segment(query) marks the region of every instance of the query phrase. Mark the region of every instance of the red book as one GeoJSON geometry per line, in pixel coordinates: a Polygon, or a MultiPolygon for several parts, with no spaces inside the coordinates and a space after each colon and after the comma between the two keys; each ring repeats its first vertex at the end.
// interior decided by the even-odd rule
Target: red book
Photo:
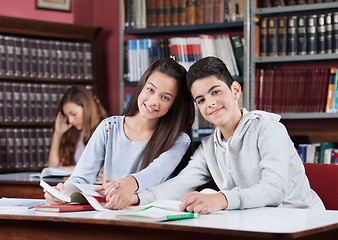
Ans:
{"type": "Polygon", "coordinates": [[[90,205],[86,205],[68,204],[62,204],[60,205],[53,205],[37,206],[33,209],[35,209],[35,211],[52,212],[68,212],[83,211],[87,211],[94,210],[94,208],[90,205]]]}

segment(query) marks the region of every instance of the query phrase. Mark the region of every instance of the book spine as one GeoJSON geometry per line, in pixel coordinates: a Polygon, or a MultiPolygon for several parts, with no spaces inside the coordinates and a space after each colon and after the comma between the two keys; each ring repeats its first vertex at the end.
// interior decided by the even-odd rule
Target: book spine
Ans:
{"type": "Polygon", "coordinates": [[[178,25],[182,26],[186,25],[186,0],[178,0],[178,25]]]}
{"type": "Polygon", "coordinates": [[[332,24],[332,15],[331,13],[327,13],[325,17],[325,52],[328,53],[332,53],[332,41],[333,37],[332,24]]]}
{"type": "Polygon", "coordinates": [[[44,77],[49,73],[45,72],[46,70],[47,72],[47,66],[45,65],[44,58],[45,57],[44,55],[43,42],[39,40],[35,40],[36,52],[36,65],[37,77],[40,78],[44,77]],[[46,73],[46,75],[44,74],[46,73]]]}
{"type": "Polygon", "coordinates": [[[41,40],[43,55],[43,77],[46,78],[50,78],[51,76],[51,72],[50,67],[51,63],[50,58],[51,53],[50,49],[50,45],[48,40],[41,40]]]}
{"type": "Polygon", "coordinates": [[[328,84],[327,98],[326,111],[327,113],[331,113],[332,111],[332,101],[334,93],[334,89],[335,75],[335,68],[331,68],[330,72],[329,85],[328,84]]]}
{"type": "Polygon", "coordinates": [[[268,48],[268,56],[277,56],[278,54],[278,28],[277,17],[270,17],[268,20],[268,27],[267,34],[268,34],[267,38],[268,48]]]}
{"type": "Polygon", "coordinates": [[[268,52],[267,48],[268,42],[267,38],[268,32],[267,34],[268,26],[268,18],[264,17],[261,19],[260,26],[259,40],[260,46],[259,45],[260,52],[260,56],[267,56],[267,52],[268,52]]]}
{"type": "Polygon", "coordinates": [[[78,42],[75,44],[76,48],[76,60],[77,64],[76,66],[77,68],[76,73],[77,71],[76,78],[79,79],[84,79],[84,74],[83,76],[84,70],[84,65],[83,58],[84,60],[83,49],[83,44],[82,44],[78,42]]]}
{"type": "Polygon", "coordinates": [[[332,38],[333,42],[333,51],[331,52],[336,53],[338,53],[338,12],[334,12],[336,13],[333,13],[333,30],[332,28],[333,34],[333,40],[332,38]]]}
{"type": "Polygon", "coordinates": [[[285,56],[287,51],[287,29],[286,31],[287,17],[285,16],[279,16],[278,19],[278,55],[281,56],[285,56]]]}
{"type": "Polygon", "coordinates": [[[288,33],[287,49],[288,55],[296,55],[298,51],[297,44],[297,30],[296,32],[297,26],[297,16],[292,16],[288,17],[288,25],[287,27],[288,33]]]}
{"type": "Polygon", "coordinates": [[[196,21],[196,17],[195,19],[196,13],[195,15],[196,7],[196,1],[194,0],[187,0],[186,3],[186,25],[195,25],[196,21]]]}
{"type": "Polygon", "coordinates": [[[24,38],[21,38],[22,56],[22,76],[24,77],[28,77],[29,75],[29,60],[30,62],[29,55],[29,40],[24,38]]]}
{"type": "Polygon", "coordinates": [[[0,34],[0,76],[4,76],[6,73],[6,51],[5,36],[4,36],[0,34]]]}
{"type": "Polygon", "coordinates": [[[69,43],[65,42],[61,42],[62,47],[62,51],[63,59],[62,58],[63,74],[64,78],[68,79],[71,78],[71,60],[70,47],[69,43]]]}
{"type": "Polygon", "coordinates": [[[196,0],[195,12],[196,16],[195,15],[196,24],[204,24],[204,0],[196,0]]]}
{"type": "Polygon", "coordinates": [[[204,0],[204,23],[207,24],[213,23],[214,19],[214,0],[204,0]]]}
{"type": "Polygon", "coordinates": [[[156,11],[155,0],[146,0],[146,16],[147,28],[157,27],[156,16],[156,11]]]}
{"type": "Polygon", "coordinates": [[[164,0],[157,0],[155,1],[156,15],[156,26],[159,27],[163,27],[164,25],[164,0]]]}
{"type": "Polygon", "coordinates": [[[21,110],[21,102],[20,97],[21,99],[20,88],[20,84],[18,83],[12,83],[12,91],[13,105],[12,103],[13,109],[13,121],[16,122],[22,121],[21,110]]]}
{"type": "Polygon", "coordinates": [[[56,41],[48,41],[49,49],[49,66],[50,78],[57,78],[58,74],[57,57],[57,50],[56,41]]]}
{"type": "Polygon", "coordinates": [[[231,11],[231,0],[224,0],[224,22],[229,22],[231,21],[230,17],[231,11]]]}
{"type": "Polygon", "coordinates": [[[297,34],[297,38],[298,54],[301,55],[306,55],[307,53],[307,27],[306,25],[307,21],[307,17],[305,16],[298,16],[297,34]]]}
{"type": "Polygon", "coordinates": [[[4,84],[3,82],[0,82],[0,122],[4,121],[4,107],[5,107],[4,103],[5,99],[4,84]]]}
{"type": "Polygon", "coordinates": [[[87,79],[93,79],[93,67],[92,60],[93,62],[92,55],[92,45],[88,43],[83,43],[83,47],[84,65],[84,78],[87,79]]]}
{"type": "Polygon", "coordinates": [[[76,79],[78,75],[77,69],[78,71],[77,62],[77,54],[76,43],[68,43],[69,47],[70,59],[70,78],[72,79],[76,79]]]}
{"type": "Polygon", "coordinates": [[[318,19],[317,34],[318,34],[317,38],[318,44],[317,42],[318,53],[320,54],[324,54],[326,52],[325,39],[325,33],[326,35],[325,28],[325,14],[320,14],[319,16],[318,14],[318,19]]]}
{"type": "Polygon", "coordinates": [[[170,9],[171,25],[173,26],[177,26],[179,25],[178,14],[179,0],[172,0],[170,1],[171,5],[170,9]]]}
{"type": "Polygon", "coordinates": [[[169,1],[164,1],[164,26],[171,26],[171,2],[169,1]]]}
{"type": "Polygon", "coordinates": [[[42,93],[42,86],[37,84],[34,84],[35,98],[35,107],[36,111],[35,119],[37,122],[41,122],[44,120],[42,119],[43,113],[43,105],[42,100],[43,102],[42,93]]]}
{"type": "Polygon", "coordinates": [[[316,54],[317,52],[317,15],[313,14],[315,15],[312,15],[308,16],[307,21],[307,36],[308,44],[307,49],[308,47],[307,53],[310,54],[316,54]]]}
{"type": "Polygon", "coordinates": [[[224,16],[225,4],[224,0],[214,0],[214,18],[213,22],[215,23],[219,23],[224,22],[224,16]]]}
{"type": "Polygon", "coordinates": [[[13,107],[12,103],[13,93],[11,84],[7,82],[5,82],[4,85],[4,121],[13,121],[13,107]]]}
{"type": "Polygon", "coordinates": [[[15,37],[13,38],[14,52],[14,76],[22,76],[22,54],[21,39],[17,37],[15,37]]]}
{"type": "Polygon", "coordinates": [[[37,71],[37,62],[38,58],[37,54],[37,44],[36,40],[32,39],[30,39],[28,40],[29,44],[29,76],[32,77],[36,77],[38,76],[37,71]]]}
{"type": "Polygon", "coordinates": [[[13,37],[5,36],[6,52],[6,75],[9,76],[13,76],[14,74],[15,69],[14,68],[14,39],[13,37]]]}

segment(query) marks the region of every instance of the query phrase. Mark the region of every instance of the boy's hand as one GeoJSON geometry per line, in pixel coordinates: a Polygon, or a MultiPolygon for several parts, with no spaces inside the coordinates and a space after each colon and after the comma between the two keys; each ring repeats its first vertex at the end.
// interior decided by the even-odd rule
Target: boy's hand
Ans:
{"type": "Polygon", "coordinates": [[[207,194],[202,193],[198,192],[193,192],[187,194],[182,198],[180,207],[180,211],[184,211],[185,210],[189,212],[193,212],[197,213],[206,214],[226,209],[228,205],[227,199],[223,193],[207,194]]]}
{"type": "MultiPolygon", "coordinates": [[[[45,192],[44,196],[48,204],[52,205],[56,205],[65,203],[65,202],[55,197],[48,192],[44,189],[42,190],[45,192]]],[[[63,183],[59,183],[53,188],[55,188],[59,191],[63,193],[65,193],[65,188],[63,183]]]]}

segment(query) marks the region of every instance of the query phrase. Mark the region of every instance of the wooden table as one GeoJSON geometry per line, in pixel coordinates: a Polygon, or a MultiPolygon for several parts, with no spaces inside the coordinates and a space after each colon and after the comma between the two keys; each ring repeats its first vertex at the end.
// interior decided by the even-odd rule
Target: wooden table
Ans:
{"type": "MultiPolygon", "coordinates": [[[[36,172],[21,172],[23,173],[18,173],[0,174],[0,197],[28,198],[35,199],[42,199],[44,194],[43,190],[39,185],[39,179],[30,179],[30,175],[36,172]]],[[[59,182],[63,180],[63,178],[49,178],[45,181],[52,185],[56,185],[59,182]]]]}
{"type": "Polygon", "coordinates": [[[338,233],[338,211],[319,211],[299,209],[277,208],[259,208],[255,209],[226,211],[224,214],[213,214],[201,216],[197,218],[158,223],[150,223],[116,220],[115,211],[93,211],[66,213],[58,213],[36,212],[32,210],[21,212],[0,211],[0,230],[2,239],[112,239],[116,240],[121,239],[145,239],[149,240],[154,239],[169,240],[178,239],[224,239],[222,240],[241,239],[337,239],[338,233]]]}

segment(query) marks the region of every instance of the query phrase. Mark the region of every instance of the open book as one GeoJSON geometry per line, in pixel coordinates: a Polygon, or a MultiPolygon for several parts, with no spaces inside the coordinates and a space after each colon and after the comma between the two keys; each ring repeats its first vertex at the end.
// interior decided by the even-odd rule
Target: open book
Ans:
{"type": "Polygon", "coordinates": [[[72,173],[72,171],[71,170],[67,170],[58,168],[47,167],[49,168],[45,168],[40,172],[42,173],[35,173],[30,175],[30,178],[39,178],[41,179],[47,177],[66,177],[71,175],[72,173]]]}
{"type": "Polygon", "coordinates": [[[40,180],[40,186],[42,187],[51,194],[55,197],[68,203],[70,202],[74,202],[82,204],[89,204],[96,210],[109,210],[105,208],[104,207],[104,206],[106,202],[105,197],[104,195],[96,191],[93,189],[98,187],[98,185],[83,184],[69,183],[65,186],[65,194],[52,187],[47,183],[42,180],[40,180]]]}
{"type": "Polygon", "coordinates": [[[200,213],[196,213],[184,212],[177,210],[180,203],[179,201],[161,200],[163,201],[158,201],[147,205],[135,207],[130,210],[132,211],[116,214],[116,219],[137,221],[154,222],[184,219],[188,218],[192,218],[200,216],[200,213]]]}

